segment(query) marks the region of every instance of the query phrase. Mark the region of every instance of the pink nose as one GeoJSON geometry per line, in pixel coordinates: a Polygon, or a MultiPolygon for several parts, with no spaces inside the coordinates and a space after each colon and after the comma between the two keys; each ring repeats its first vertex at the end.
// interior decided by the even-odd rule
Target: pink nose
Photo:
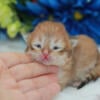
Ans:
{"type": "Polygon", "coordinates": [[[48,60],[48,56],[50,55],[46,54],[43,54],[43,59],[48,60]]]}

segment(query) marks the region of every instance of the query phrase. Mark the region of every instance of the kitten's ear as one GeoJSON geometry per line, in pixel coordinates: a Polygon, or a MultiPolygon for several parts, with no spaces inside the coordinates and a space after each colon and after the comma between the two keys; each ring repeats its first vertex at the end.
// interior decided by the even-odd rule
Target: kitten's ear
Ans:
{"type": "Polygon", "coordinates": [[[28,42],[28,38],[31,33],[26,33],[28,34],[22,34],[23,39],[25,42],[26,44],[28,42]]]}
{"type": "Polygon", "coordinates": [[[76,47],[78,43],[78,37],[76,36],[70,36],[70,41],[72,48],[76,47]]]}
{"type": "Polygon", "coordinates": [[[78,43],[78,40],[76,39],[71,38],[70,41],[70,42],[72,46],[72,48],[76,47],[78,43]]]}
{"type": "Polygon", "coordinates": [[[77,47],[78,43],[78,39],[76,38],[70,38],[71,47],[72,47],[71,51],[71,55],[73,55],[75,47],[77,47]]]}
{"type": "Polygon", "coordinates": [[[29,35],[26,37],[26,44],[27,46],[25,51],[27,52],[27,50],[28,52],[31,46],[31,34],[27,34],[29,35]]]}

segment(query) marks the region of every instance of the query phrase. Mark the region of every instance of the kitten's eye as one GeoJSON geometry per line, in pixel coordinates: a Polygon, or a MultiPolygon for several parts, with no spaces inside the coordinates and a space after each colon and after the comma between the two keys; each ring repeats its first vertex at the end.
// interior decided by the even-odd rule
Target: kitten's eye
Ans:
{"type": "Polygon", "coordinates": [[[52,48],[54,49],[52,50],[59,50],[60,48],[56,46],[52,48]]]}
{"type": "Polygon", "coordinates": [[[42,43],[37,41],[32,41],[32,45],[31,43],[32,47],[32,49],[39,50],[42,48],[42,43]]]}
{"type": "Polygon", "coordinates": [[[41,48],[41,45],[40,44],[36,44],[34,45],[38,48],[41,48]]]}

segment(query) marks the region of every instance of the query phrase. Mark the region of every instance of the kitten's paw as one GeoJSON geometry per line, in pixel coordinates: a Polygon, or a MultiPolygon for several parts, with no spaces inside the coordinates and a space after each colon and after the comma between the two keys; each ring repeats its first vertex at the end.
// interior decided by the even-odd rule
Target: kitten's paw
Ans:
{"type": "Polygon", "coordinates": [[[81,82],[82,81],[77,81],[73,82],[72,86],[76,88],[78,88],[80,86],[81,82]]]}
{"type": "Polygon", "coordinates": [[[74,87],[80,89],[81,88],[90,82],[92,79],[90,74],[87,74],[82,82],[82,80],[75,80],[72,85],[74,87]]]}
{"type": "Polygon", "coordinates": [[[87,83],[88,82],[84,81],[82,82],[81,82],[79,86],[76,88],[79,89],[85,86],[87,83]]]}
{"type": "Polygon", "coordinates": [[[91,78],[89,74],[87,75],[86,75],[85,79],[82,81],[81,81],[80,85],[76,88],[80,89],[81,88],[87,84],[91,81],[91,78]]]}

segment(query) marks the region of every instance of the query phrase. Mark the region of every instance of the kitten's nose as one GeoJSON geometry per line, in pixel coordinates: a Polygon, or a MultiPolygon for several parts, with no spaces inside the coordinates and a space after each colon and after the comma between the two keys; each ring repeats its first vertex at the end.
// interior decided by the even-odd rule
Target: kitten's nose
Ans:
{"type": "Polygon", "coordinates": [[[47,49],[43,50],[43,59],[48,59],[49,53],[47,49]]]}
{"type": "Polygon", "coordinates": [[[43,54],[43,58],[47,60],[48,60],[48,54],[43,54]]]}

